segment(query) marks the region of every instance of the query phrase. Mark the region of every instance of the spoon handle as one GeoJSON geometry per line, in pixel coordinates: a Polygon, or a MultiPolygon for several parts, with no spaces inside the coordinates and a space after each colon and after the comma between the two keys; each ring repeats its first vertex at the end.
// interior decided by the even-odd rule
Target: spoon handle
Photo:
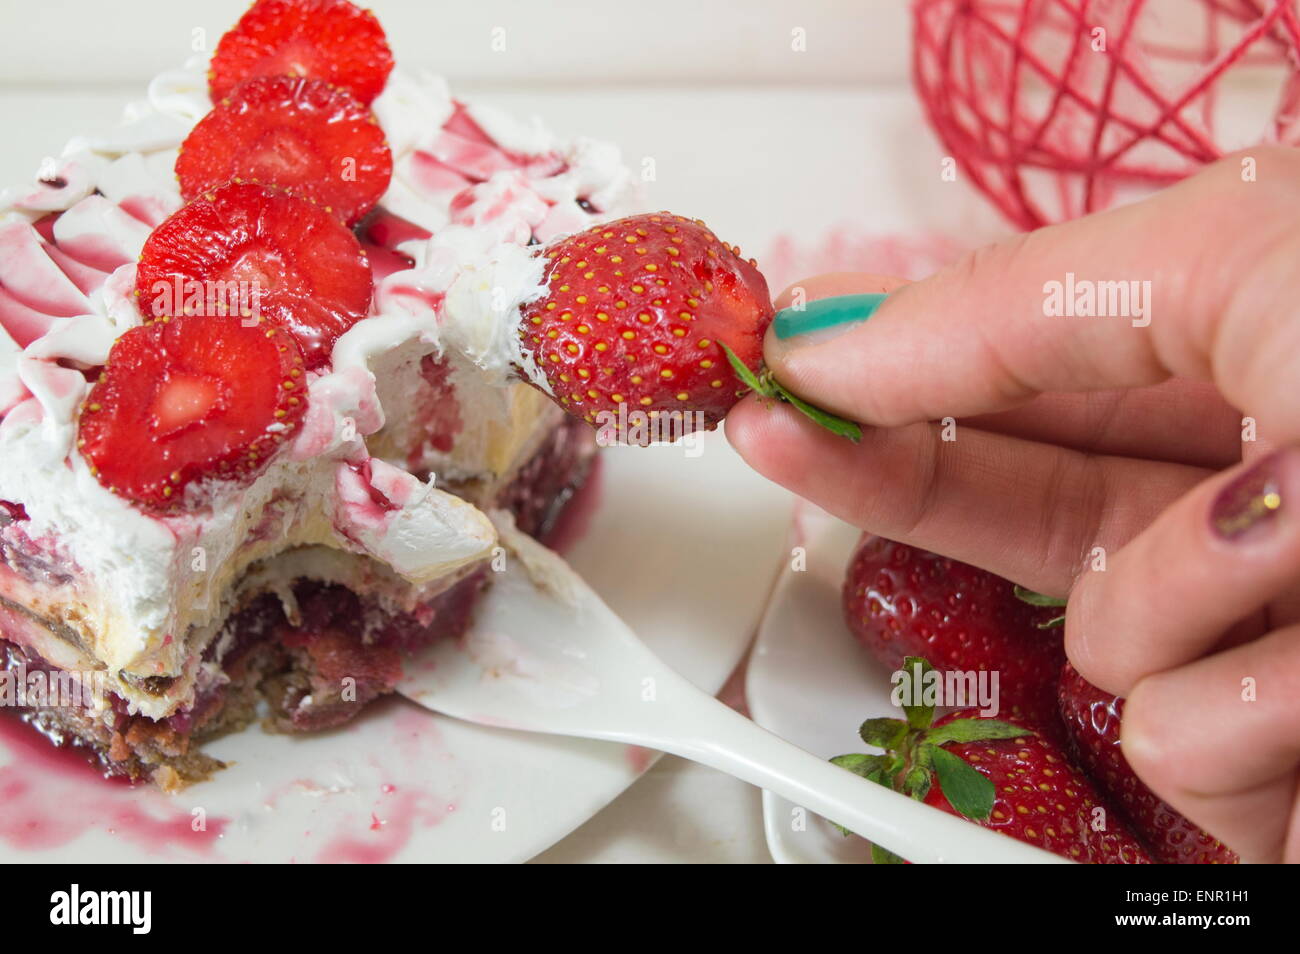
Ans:
{"type": "Polygon", "coordinates": [[[654,710],[634,741],[713,767],[785,798],[852,831],[902,857],[917,863],[1068,863],[1063,858],[940,811],[857,776],[774,735],[702,691],[689,686],[690,691],[676,692],[670,705],[646,707],[654,710]]]}

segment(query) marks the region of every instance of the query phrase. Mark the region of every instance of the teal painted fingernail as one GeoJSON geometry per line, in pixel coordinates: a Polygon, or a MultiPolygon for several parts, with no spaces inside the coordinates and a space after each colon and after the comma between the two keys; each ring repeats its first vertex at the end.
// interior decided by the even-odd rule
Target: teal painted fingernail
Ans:
{"type": "Polygon", "coordinates": [[[807,302],[800,308],[792,307],[779,310],[774,317],[774,326],[777,338],[782,340],[838,326],[861,322],[869,318],[886,298],[886,294],[854,294],[819,299],[807,302]]]}

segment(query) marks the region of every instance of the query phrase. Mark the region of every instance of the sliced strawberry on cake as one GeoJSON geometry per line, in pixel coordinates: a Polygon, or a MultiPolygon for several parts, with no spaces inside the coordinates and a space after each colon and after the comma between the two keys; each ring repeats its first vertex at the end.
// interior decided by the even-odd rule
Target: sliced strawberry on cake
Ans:
{"type": "Polygon", "coordinates": [[[114,492],[152,509],[174,509],[181,506],[189,488],[199,491],[204,480],[251,480],[295,432],[306,409],[306,383],[301,352],[291,335],[263,323],[247,326],[237,318],[180,317],[160,319],[127,332],[115,342],[106,365],[82,407],[78,446],[98,480],[114,492]]]}
{"type": "Polygon", "coordinates": [[[233,316],[248,320],[260,316],[291,333],[302,349],[308,369],[326,363],[335,339],[367,314],[374,282],[366,257],[354,235],[322,208],[296,196],[253,183],[233,183],[199,196],[160,225],[145,243],[137,273],[135,294],[145,316],[155,318],[190,313],[233,316]]]}
{"type": "Polygon", "coordinates": [[[373,14],[343,0],[258,0],[221,40],[214,55],[209,74],[209,87],[213,102],[219,102],[237,86],[252,77],[283,75],[319,79],[347,89],[362,103],[368,104],[382,91],[394,64],[384,31],[373,14]]]}
{"type": "Polygon", "coordinates": [[[285,76],[254,77],[237,88],[198,123],[182,146],[175,168],[183,197],[189,201],[230,181],[249,180],[277,187],[314,202],[351,225],[377,204],[389,186],[393,161],[383,133],[370,111],[343,89],[319,80],[285,76]]]}

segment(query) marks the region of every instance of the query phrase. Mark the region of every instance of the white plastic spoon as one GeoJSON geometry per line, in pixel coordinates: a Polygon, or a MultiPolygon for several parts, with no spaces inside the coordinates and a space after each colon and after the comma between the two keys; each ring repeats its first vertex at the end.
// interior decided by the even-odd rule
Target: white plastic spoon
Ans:
{"type": "Polygon", "coordinates": [[[471,722],[525,731],[608,740],[672,753],[710,766],[772,792],[844,826],[904,858],[920,863],[1065,863],[1062,858],[975,825],[860,778],[773,735],[694,686],[657,659],[559,556],[514,532],[508,542],[515,551],[478,608],[474,627],[463,641],[441,643],[408,664],[399,692],[428,709],[471,722]]]}

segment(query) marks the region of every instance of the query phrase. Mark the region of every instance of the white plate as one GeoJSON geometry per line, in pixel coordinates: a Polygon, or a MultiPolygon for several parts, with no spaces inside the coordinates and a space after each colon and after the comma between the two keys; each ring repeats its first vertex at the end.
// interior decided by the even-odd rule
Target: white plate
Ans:
{"type": "MultiPolygon", "coordinates": [[[[795,509],[788,545],[796,548],[773,589],[746,673],[746,695],[752,717],[758,724],[810,752],[828,759],[841,754],[874,750],[861,741],[857,729],[866,718],[897,715],[891,696],[891,673],[856,642],[842,619],[841,590],[846,568],[861,532],[803,501],[795,509]]],[[[769,792],[763,792],[764,831],[770,853],[778,863],[797,864],[870,863],[870,846],[863,838],[845,836],[821,818],[769,792]]],[[[968,822],[941,834],[929,827],[921,831],[942,856],[957,843],[987,863],[1063,863],[1061,858],[1003,837],[976,844],[972,837],[988,833],[968,822]]],[[[939,707],[936,716],[952,711],[939,707]]]]}
{"type": "MultiPolygon", "coordinates": [[[[0,740],[0,861],[379,861],[516,862],[531,858],[592,816],[635,780],[653,760],[650,753],[615,744],[547,737],[470,725],[433,715],[406,701],[392,698],[337,731],[311,736],[274,736],[253,728],[208,746],[210,753],[234,764],[210,780],[174,796],[108,783],[17,745],[8,730],[0,740]]],[[[787,527],[790,497],[746,468],[720,434],[710,434],[694,459],[675,446],[606,449],[590,527],[568,554],[570,561],[655,652],[701,688],[716,693],[744,653],[766,601],[787,527]]]]}
{"type": "MultiPolygon", "coordinates": [[[[806,568],[796,571],[794,559],[788,561],[774,590],[747,669],[746,696],[755,722],[812,753],[826,757],[865,750],[856,730],[865,718],[893,713],[889,697],[889,674],[853,640],[842,620],[840,593],[845,567],[861,532],[808,505],[799,505],[794,518],[791,545],[802,547],[806,568]]],[[[774,859],[780,863],[869,863],[871,846],[860,838],[843,836],[825,820],[766,791],[763,795],[765,836],[774,859]]]]}

